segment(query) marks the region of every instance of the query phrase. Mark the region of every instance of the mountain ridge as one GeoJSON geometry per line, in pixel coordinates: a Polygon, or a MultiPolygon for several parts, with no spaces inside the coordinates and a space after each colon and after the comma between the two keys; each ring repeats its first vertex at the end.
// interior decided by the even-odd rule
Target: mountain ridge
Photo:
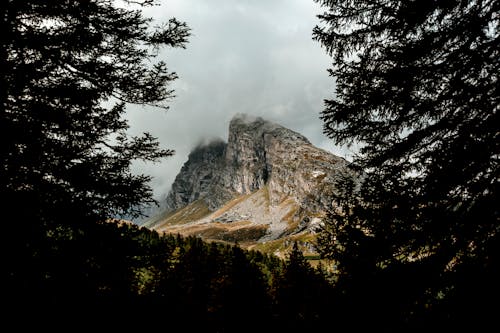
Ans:
{"type": "Polygon", "coordinates": [[[348,164],[346,160],[314,146],[301,134],[259,117],[238,114],[230,121],[228,141],[216,140],[197,147],[190,153],[187,161],[182,167],[173,184],[164,204],[165,210],[147,221],[144,225],[155,230],[200,236],[205,239],[243,243],[248,247],[300,235],[309,239],[309,235],[315,233],[326,210],[331,203],[328,194],[335,190],[335,180],[348,164]]]}

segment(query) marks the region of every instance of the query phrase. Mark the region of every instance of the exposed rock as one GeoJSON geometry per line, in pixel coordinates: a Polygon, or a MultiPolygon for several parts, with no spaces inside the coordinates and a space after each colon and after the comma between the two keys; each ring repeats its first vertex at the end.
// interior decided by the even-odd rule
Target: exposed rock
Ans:
{"type": "Polygon", "coordinates": [[[184,164],[179,173],[176,177],[171,189],[167,197],[165,206],[167,211],[173,211],[181,208],[201,198],[206,198],[210,196],[210,192],[213,186],[213,180],[216,176],[222,164],[222,160],[226,146],[226,143],[221,140],[216,140],[204,145],[198,146],[189,154],[188,161],[184,164]]]}
{"type": "Polygon", "coordinates": [[[232,119],[229,125],[228,143],[216,141],[194,149],[178,175],[166,200],[167,211],[163,213],[164,223],[157,217],[154,224],[148,225],[158,230],[168,231],[171,225],[168,221],[168,213],[202,200],[211,213],[202,218],[192,219],[190,223],[199,225],[217,223],[222,225],[242,221],[248,221],[253,225],[265,225],[267,232],[259,241],[264,242],[300,232],[315,232],[327,206],[330,205],[328,192],[335,191],[334,182],[340,171],[346,167],[347,161],[326,151],[313,146],[304,136],[281,126],[262,119],[239,114],[232,119]]]}

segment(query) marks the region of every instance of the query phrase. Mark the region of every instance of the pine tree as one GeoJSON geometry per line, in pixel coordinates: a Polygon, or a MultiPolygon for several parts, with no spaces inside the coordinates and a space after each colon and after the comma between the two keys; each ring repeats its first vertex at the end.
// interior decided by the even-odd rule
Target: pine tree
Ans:
{"type": "Polygon", "coordinates": [[[305,258],[296,241],[295,241],[289,254],[282,273],[275,282],[275,310],[281,323],[282,327],[288,331],[296,332],[311,329],[316,329],[320,317],[319,308],[324,305],[322,301],[322,297],[318,293],[322,287],[323,280],[316,273],[305,258]]]}
{"type": "MultiPolygon", "coordinates": [[[[490,251],[498,246],[500,228],[498,206],[500,140],[498,135],[499,111],[498,73],[500,61],[499,43],[500,3],[491,0],[409,1],[346,1],[317,0],[327,11],[319,16],[324,26],[314,28],[314,38],[322,43],[335,62],[329,73],[336,79],[336,97],[325,102],[326,108],[322,113],[324,132],[338,144],[357,144],[360,148],[352,166],[364,174],[360,189],[345,188],[344,204],[329,222],[331,232],[323,237],[322,247],[330,256],[340,260],[340,267],[346,275],[354,274],[348,252],[353,251],[367,260],[373,272],[396,270],[403,264],[416,272],[425,268],[424,281],[419,281],[428,298],[424,300],[415,296],[412,301],[419,308],[430,308],[429,304],[456,304],[449,308],[448,318],[465,319],[455,311],[461,306],[472,311],[470,304],[483,302],[491,296],[480,287],[472,300],[462,277],[472,272],[488,281],[498,274],[497,256],[490,251]],[[335,247],[335,251],[326,250],[335,247]]],[[[499,289],[490,284],[491,292],[499,289]]]]}
{"type": "MultiPolygon", "coordinates": [[[[23,293],[31,300],[31,291],[38,289],[51,295],[47,285],[56,286],[62,282],[86,293],[76,281],[85,278],[85,267],[97,262],[91,249],[100,245],[91,243],[90,239],[105,242],[98,234],[90,235],[92,225],[120,215],[134,216],[140,213],[141,206],[153,202],[149,176],[132,174],[130,167],[133,160],[157,161],[172,154],[173,150],[161,149],[157,140],[149,134],[133,137],[127,134],[128,125],[124,113],[128,104],[147,105],[167,109],[166,102],[174,96],[168,84],[178,76],[168,70],[165,63],[154,59],[163,47],[184,47],[189,33],[187,25],[174,19],[153,28],[151,19],[143,16],[142,7],[153,5],[154,1],[67,0],[57,1],[8,0],[0,3],[0,26],[2,33],[0,49],[0,195],[3,199],[3,220],[8,240],[4,244],[10,251],[4,263],[9,282],[4,284],[10,293],[23,293]]],[[[71,298],[71,293],[59,287],[61,294],[71,298]]],[[[105,251],[116,251],[110,241],[105,251]]],[[[118,253],[114,260],[123,260],[118,253]]],[[[18,294],[13,299],[23,299],[18,294]]]]}
{"type": "Polygon", "coordinates": [[[124,1],[125,6],[118,6],[117,2],[104,0],[82,1],[2,1],[2,41],[0,58],[1,102],[0,119],[2,138],[1,166],[2,196],[13,198],[10,202],[30,202],[30,214],[40,222],[46,222],[61,217],[61,211],[100,220],[124,214],[138,215],[141,205],[152,202],[152,193],[146,175],[133,175],[130,170],[130,163],[136,159],[154,161],[172,154],[172,150],[160,149],[157,140],[147,133],[138,137],[130,137],[127,133],[128,123],[123,117],[127,104],[152,105],[166,108],[166,103],[173,95],[167,84],[176,78],[176,74],[168,71],[165,62],[153,60],[163,46],[184,47],[188,33],[186,25],[174,19],[157,27],[151,27],[152,20],[143,16],[141,7],[151,5],[152,1],[124,1]]]}

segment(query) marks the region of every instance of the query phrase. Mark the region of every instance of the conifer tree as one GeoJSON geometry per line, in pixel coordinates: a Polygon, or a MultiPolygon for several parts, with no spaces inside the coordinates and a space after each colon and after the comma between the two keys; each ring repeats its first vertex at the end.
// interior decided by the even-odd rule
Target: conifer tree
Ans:
{"type": "MultiPolygon", "coordinates": [[[[130,167],[133,160],[157,161],[172,154],[173,150],[161,149],[158,141],[149,134],[133,137],[127,133],[128,125],[124,115],[127,104],[148,105],[166,109],[168,100],[174,96],[169,84],[178,76],[169,70],[164,62],[154,60],[163,47],[185,47],[189,33],[187,26],[176,19],[154,26],[152,19],[143,16],[143,7],[154,5],[155,1],[71,0],[53,1],[9,0],[0,2],[0,27],[2,32],[0,51],[0,193],[4,226],[8,239],[4,244],[10,251],[4,263],[8,279],[5,287],[14,299],[22,300],[21,293],[32,301],[31,291],[36,289],[48,295],[54,294],[48,286],[56,288],[69,300],[72,296],[68,290],[85,292],[84,283],[89,288],[90,274],[106,256],[93,251],[105,242],[102,236],[87,233],[98,222],[122,215],[134,216],[140,213],[141,206],[153,202],[149,176],[132,174],[130,167]]],[[[118,254],[119,244],[111,240],[100,250],[116,253],[110,261],[127,263],[126,254],[118,254]]]]}
{"type": "Polygon", "coordinates": [[[321,248],[325,254],[339,261],[340,268],[348,275],[357,274],[348,267],[360,267],[359,263],[364,261],[363,273],[371,266],[372,272],[410,267],[415,272],[424,270],[421,295],[426,295],[426,300],[414,297],[411,302],[418,308],[444,308],[435,304],[454,304],[445,317],[465,320],[455,311],[462,306],[472,313],[471,304],[479,304],[499,293],[494,284],[469,294],[463,276],[476,276],[475,280],[491,281],[492,276],[498,276],[498,257],[491,252],[498,247],[500,226],[498,208],[500,142],[498,132],[500,49],[499,45],[500,3],[492,0],[408,1],[356,1],[316,0],[327,10],[319,17],[323,25],[314,28],[314,38],[320,42],[334,61],[330,73],[336,82],[335,97],[327,100],[322,115],[325,133],[339,144],[357,144],[360,148],[352,166],[364,174],[360,188],[347,185],[343,198],[337,197],[338,209],[329,223],[329,233],[323,235],[321,248]],[[356,263],[349,254],[356,254],[356,263]]]}
{"type": "Polygon", "coordinates": [[[149,176],[131,174],[130,163],[135,159],[154,161],[172,154],[172,150],[160,149],[158,141],[147,133],[137,137],[130,137],[127,133],[128,123],[123,117],[127,104],[150,105],[167,108],[165,103],[174,95],[168,84],[177,77],[163,62],[154,59],[162,47],[184,47],[189,33],[185,24],[174,19],[153,28],[151,19],[143,16],[141,7],[153,5],[153,1],[113,1],[103,0],[81,1],[25,1],[11,0],[0,3],[2,37],[0,50],[0,102],[1,164],[1,184],[2,197],[11,198],[8,204],[27,203],[24,210],[16,213],[40,223],[47,223],[66,215],[87,217],[91,220],[101,220],[123,214],[137,215],[141,205],[152,202],[152,193],[148,184],[149,176]]]}
{"type": "Polygon", "coordinates": [[[295,241],[289,254],[281,275],[276,281],[275,302],[275,307],[282,325],[288,330],[294,332],[309,329],[316,329],[320,317],[319,308],[324,305],[322,298],[318,293],[322,286],[324,279],[320,278],[306,260],[296,241],[295,241]]]}

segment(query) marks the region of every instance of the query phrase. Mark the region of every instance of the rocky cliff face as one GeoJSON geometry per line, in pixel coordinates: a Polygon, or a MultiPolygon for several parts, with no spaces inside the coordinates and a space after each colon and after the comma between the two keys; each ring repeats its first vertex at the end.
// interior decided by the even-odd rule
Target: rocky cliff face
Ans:
{"type": "Polygon", "coordinates": [[[153,219],[147,225],[158,230],[182,232],[190,228],[196,229],[196,234],[203,236],[202,225],[212,229],[216,223],[235,226],[244,222],[246,227],[258,228],[259,232],[254,233],[254,242],[264,242],[307,230],[311,231],[323,215],[328,202],[328,192],[335,191],[334,182],[341,169],[345,168],[347,164],[345,160],[313,146],[304,136],[281,126],[264,120],[243,115],[237,115],[230,121],[228,143],[217,141],[194,150],[176,178],[166,202],[167,211],[153,219]]]}
{"type": "Polygon", "coordinates": [[[165,206],[167,210],[172,211],[179,209],[201,198],[208,200],[212,194],[212,189],[214,184],[213,180],[217,177],[220,169],[223,164],[223,158],[226,147],[226,143],[221,140],[213,141],[208,144],[196,147],[189,155],[188,160],[182,167],[173,184],[171,190],[167,196],[165,206]]]}

